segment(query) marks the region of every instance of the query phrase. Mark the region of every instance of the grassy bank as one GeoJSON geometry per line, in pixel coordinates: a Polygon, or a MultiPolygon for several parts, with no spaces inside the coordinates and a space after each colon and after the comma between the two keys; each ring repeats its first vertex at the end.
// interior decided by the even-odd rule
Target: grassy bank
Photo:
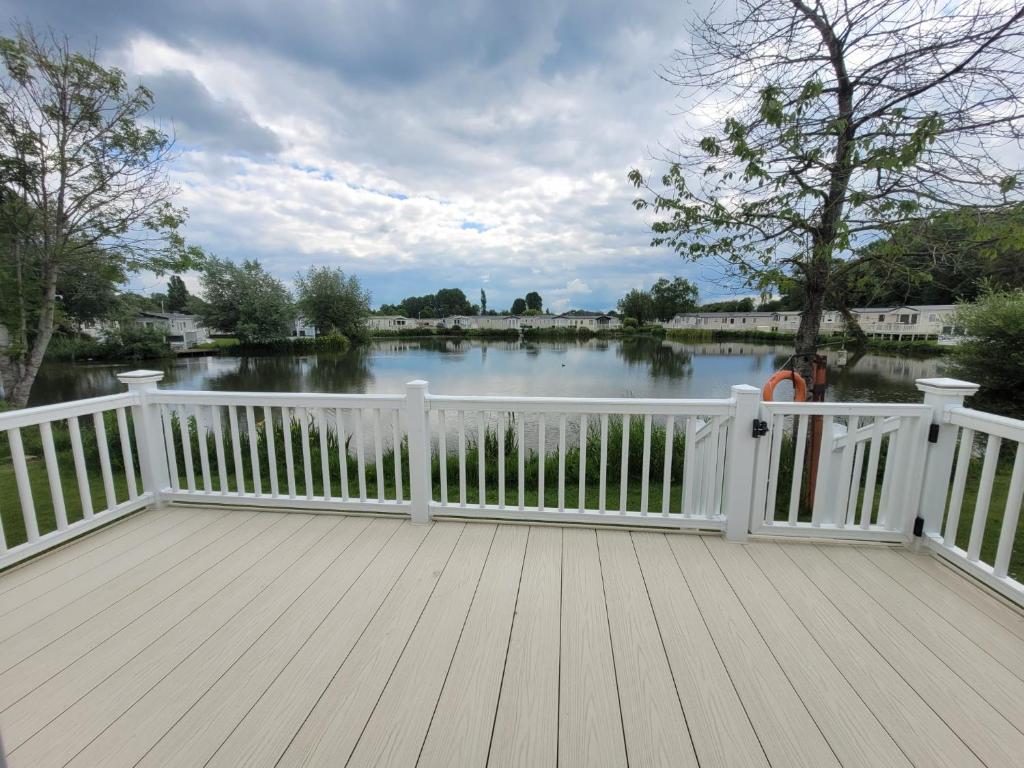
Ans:
{"type": "MultiPolygon", "coordinates": [[[[747,330],[743,331],[730,331],[703,329],[670,329],[666,335],[666,339],[682,342],[747,341],[766,342],[792,346],[794,339],[793,334],[770,331],[747,330]]],[[[865,342],[864,348],[884,352],[898,352],[906,354],[937,355],[947,354],[953,347],[939,345],[935,340],[889,340],[869,337],[865,342]]],[[[817,340],[820,345],[834,346],[841,337],[834,335],[823,335],[817,340]]],[[[852,349],[856,346],[854,340],[848,339],[845,345],[852,349]]]]}
{"type": "Polygon", "coordinates": [[[595,331],[586,327],[572,328],[532,328],[523,330],[523,338],[531,341],[554,340],[578,340],[585,341],[593,338],[604,339],[627,338],[641,336],[664,337],[667,331],[660,325],[650,325],[633,328],[623,327],[612,329],[602,329],[595,331]]]}

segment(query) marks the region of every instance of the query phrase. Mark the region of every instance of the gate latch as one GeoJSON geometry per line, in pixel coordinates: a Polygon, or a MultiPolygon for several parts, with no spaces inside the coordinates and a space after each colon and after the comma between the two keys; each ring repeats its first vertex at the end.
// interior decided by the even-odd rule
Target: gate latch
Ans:
{"type": "Polygon", "coordinates": [[[759,438],[765,436],[768,432],[768,423],[764,420],[755,419],[753,421],[753,425],[752,434],[753,438],[759,438]]]}

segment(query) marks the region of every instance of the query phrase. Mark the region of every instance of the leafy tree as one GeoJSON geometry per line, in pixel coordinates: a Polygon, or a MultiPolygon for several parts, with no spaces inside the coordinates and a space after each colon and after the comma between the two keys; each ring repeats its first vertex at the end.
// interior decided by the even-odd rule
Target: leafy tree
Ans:
{"type": "Polygon", "coordinates": [[[956,313],[956,324],[963,329],[965,336],[954,349],[954,363],[957,375],[983,385],[978,397],[1003,411],[1019,417],[1024,414],[1020,393],[1024,387],[1024,290],[986,293],[974,303],[961,305],[956,313]]]}
{"type": "Polygon", "coordinates": [[[797,368],[807,376],[827,296],[843,300],[837,288],[861,260],[849,257],[856,246],[941,210],[966,205],[992,211],[1021,200],[1016,172],[1000,159],[1014,156],[1003,146],[1018,143],[1024,118],[1024,48],[1020,42],[1024,8],[1016,3],[923,4],[909,0],[791,1],[737,0],[735,17],[724,20],[719,7],[690,25],[690,48],[677,52],[665,75],[693,111],[706,97],[715,99],[708,109],[721,116],[710,130],[683,134],[680,149],[657,184],[633,169],[629,177],[642,192],[635,207],[655,211],[653,245],[667,245],[688,259],[717,258],[731,275],[762,291],[788,278],[803,286],[804,307],[796,339],[797,368]]]}
{"type": "Polygon", "coordinates": [[[649,292],[638,289],[631,289],[618,303],[618,311],[626,318],[631,318],[641,326],[653,318],[654,307],[652,298],[649,292]]]}
{"type": "Polygon", "coordinates": [[[180,276],[175,274],[170,277],[168,285],[167,298],[167,311],[174,312],[185,312],[188,306],[188,302],[190,295],[184,282],[180,276]]]}
{"type": "Polygon", "coordinates": [[[942,304],[973,300],[987,287],[1004,290],[1024,287],[1024,204],[1001,211],[981,211],[971,208],[948,211],[900,226],[889,237],[873,242],[861,250],[864,256],[846,275],[843,290],[851,306],[887,306],[903,304],[942,304]]]}
{"type": "Polygon", "coordinates": [[[481,288],[480,293],[480,311],[481,315],[487,315],[487,297],[484,289],[481,288]]]}
{"type": "Polygon", "coordinates": [[[261,343],[279,340],[289,335],[295,315],[290,294],[281,282],[267,273],[257,260],[247,260],[238,265],[227,260],[211,257],[204,268],[201,279],[204,294],[208,307],[202,318],[207,325],[225,332],[235,334],[242,342],[261,343]]]}
{"type": "Polygon", "coordinates": [[[475,314],[473,307],[463,291],[457,288],[445,288],[438,291],[435,296],[435,309],[438,317],[443,317],[461,314],[475,314]]]}
{"type": "Polygon", "coordinates": [[[365,333],[366,317],[369,313],[370,295],[355,275],[346,276],[341,268],[311,267],[305,274],[300,274],[296,281],[297,298],[296,307],[300,313],[322,333],[334,331],[352,338],[362,337],[365,333]]]}
{"type": "Polygon", "coordinates": [[[665,321],[669,320],[679,313],[691,312],[697,307],[698,291],[697,287],[684,278],[676,277],[671,281],[665,278],[661,278],[655,282],[651,289],[650,294],[652,302],[652,313],[655,318],[665,321]]]}
{"type": "Polygon", "coordinates": [[[186,247],[178,231],[187,213],[171,203],[177,190],[167,179],[171,142],[167,134],[139,122],[152,106],[153,96],[144,86],[130,87],[122,71],[97,64],[97,51],[73,52],[67,39],[51,34],[40,36],[27,26],[16,26],[14,38],[0,38],[0,55],[4,70],[0,78],[0,239],[0,320],[9,328],[10,342],[0,352],[0,377],[12,406],[24,407],[56,325],[58,284],[86,259],[102,253],[107,266],[126,273],[143,269],[159,272],[187,267],[202,254],[186,247]]]}
{"type": "Polygon", "coordinates": [[[538,312],[543,312],[543,307],[542,298],[539,293],[535,291],[532,291],[526,294],[525,298],[526,308],[534,310],[538,312]]]}
{"type": "Polygon", "coordinates": [[[748,297],[736,300],[729,300],[701,305],[698,311],[705,312],[752,312],[755,308],[755,304],[753,298],[748,297]]]}
{"type": "Polygon", "coordinates": [[[118,288],[127,278],[116,262],[100,251],[85,255],[75,263],[67,265],[59,277],[57,288],[57,307],[54,322],[61,327],[68,327],[78,330],[85,325],[116,318],[120,315],[121,297],[118,288]]]}
{"type": "Polygon", "coordinates": [[[521,298],[516,298],[513,302],[510,309],[510,313],[514,315],[522,315],[527,309],[527,305],[525,299],[521,298]]]}

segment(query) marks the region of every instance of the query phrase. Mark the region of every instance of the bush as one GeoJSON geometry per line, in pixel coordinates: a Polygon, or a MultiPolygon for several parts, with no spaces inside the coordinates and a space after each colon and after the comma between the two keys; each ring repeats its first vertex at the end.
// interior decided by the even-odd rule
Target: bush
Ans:
{"type": "Polygon", "coordinates": [[[171,357],[173,353],[163,334],[158,330],[131,325],[127,325],[117,330],[111,332],[101,339],[94,339],[86,337],[60,335],[54,336],[47,350],[47,359],[59,361],[80,361],[84,360],[107,361],[131,361],[171,357]]]}
{"type": "Polygon", "coordinates": [[[954,368],[958,376],[982,385],[981,399],[995,404],[1002,411],[1020,415],[1024,410],[1019,394],[1024,386],[1024,290],[1002,292],[991,292],[979,298],[975,303],[958,307],[955,324],[964,329],[965,337],[953,350],[954,368]]]}

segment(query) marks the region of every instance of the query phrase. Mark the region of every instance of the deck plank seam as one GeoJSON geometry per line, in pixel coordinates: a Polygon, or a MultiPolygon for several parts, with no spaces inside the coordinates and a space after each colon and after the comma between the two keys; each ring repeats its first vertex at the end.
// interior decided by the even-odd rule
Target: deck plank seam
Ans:
{"type": "MultiPolygon", "coordinates": [[[[762,643],[768,651],[771,657],[797,698],[801,703],[811,722],[813,722],[823,740],[835,758],[837,765],[842,766],[842,761],[832,745],[814,714],[808,706],[794,684],[787,670],[782,664],[758,624],[750,614],[731,581],[727,576],[724,569],[702,537],[701,544],[705,549],[714,563],[724,583],[730,591],[755,630],[762,643]]],[[[830,664],[834,665],[830,658],[825,654],[830,664]]],[[[812,640],[821,647],[815,638],[811,636],[812,640]]]]}
{"type": "MultiPolygon", "coordinates": [[[[124,662],[121,666],[112,671],[59,713],[43,724],[34,732],[24,740],[23,744],[27,743],[37,736],[41,731],[63,715],[87,696],[104,684],[113,676],[156,643],[160,641],[161,637],[157,637],[124,662]]],[[[269,582],[244,604],[238,607],[236,611],[226,618],[222,626],[227,623],[233,618],[247,608],[249,604],[255,600],[280,579],[284,575],[286,571],[281,571],[283,572],[269,582]]],[[[212,596],[205,601],[174,625],[176,627],[185,621],[197,611],[211,600],[233,584],[255,566],[255,564],[248,569],[219,590],[212,596]]],[[[300,557],[307,552],[314,546],[333,529],[327,529],[322,536],[312,542],[299,556],[300,557]]],[[[287,537],[286,541],[294,536],[311,522],[313,518],[312,517],[287,537]]],[[[265,558],[261,558],[257,563],[260,562],[265,558]]],[[[220,626],[211,635],[220,629],[220,626]]]]}
{"type": "MultiPolygon", "coordinates": [[[[225,622],[193,649],[172,668],[118,715],[115,719],[102,729],[69,759],[69,763],[74,761],[82,752],[111,728],[142,700],[183,664],[199,651],[226,626],[225,622]]],[[[342,549],[301,591],[268,625],[242,652],[243,656],[276,622],[322,575],[362,534],[368,526],[364,526],[362,530],[351,539],[342,549]]],[[[324,535],[314,542],[313,547],[330,534],[334,532],[345,518],[341,517],[335,525],[325,531],[324,535]]],[[[288,573],[289,567],[278,578],[288,573]]]]}
{"type": "MultiPolygon", "coordinates": [[[[322,698],[324,694],[361,640],[409,567],[426,540],[428,536],[424,536],[417,545],[376,608],[370,616],[366,624],[356,637],[351,647],[341,661],[331,678],[319,694],[293,735],[275,761],[275,765],[278,764],[297,734],[301,731],[311,713],[322,698]]],[[[309,637],[286,664],[281,668],[267,687],[253,702],[249,709],[228,733],[217,748],[209,757],[204,765],[208,765],[215,757],[257,704],[285,671],[309,640],[309,637]]],[[[324,620],[330,615],[329,611],[324,620]]]]}
{"type": "Polygon", "coordinates": [[[0,597],[12,590],[30,583],[34,580],[76,560],[131,533],[136,527],[128,526],[120,535],[98,543],[93,547],[84,550],[68,560],[57,563],[47,570],[42,571],[19,583],[9,586],[3,585],[9,576],[13,576],[43,562],[43,555],[55,554],[81,544],[103,537],[110,532],[122,527],[121,524],[140,520],[144,513],[149,513],[150,518],[139,525],[144,528],[154,523],[167,513],[169,508],[144,507],[132,513],[112,521],[105,526],[88,531],[58,546],[42,551],[35,556],[12,565],[0,572],[0,597]]]}
{"type": "Polygon", "coordinates": [[[650,606],[666,663],[673,682],[673,688],[676,692],[687,733],[698,767],[700,767],[700,756],[693,738],[693,734],[680,693],[675,671],[672,666],[654,603],[651,596],[636,547],[633,533],[629,534],[630,543],[647,599],[650,606]]]}
{"type": "MultiPolygon", "coordinates": [[[[139,541],[137,546],[141,546],[170,533],[194,518],[198,517],[205,511],[214,512],[209,522],[196,531],[201,530],[226,516],[227,512],[218,510],[203,510],[199,509],[192,514],[185,516],[167,528],[139,541]]],[[[20,610],[26,605],[41,599],[48,595],[63,588],[59,585],[51,588],[29,600],[5,611],[0,616],[0,620],[20,610]]],[[[118,557],[128,554],[130,550],[121,550],[111,557],[88,568],[81,573],[77,574],[75,578],[80,578],[99,569],[118,557]]],[[[163,553],[178,543],[170,542],[151,555],[128,569],[136,567],[163,553]]],[[[2,639],[13,637],[69,604],[65,604],[51,611],[33,623],[2,639]]],[[[124,572],[114,575],[97,585],[99,588],[122,575],[124,572]]]]}
{"type": "MultiPolygon", "coordinates": [[[[279,524],[283,517],[241,542],[233,549],[227,552],[219,559],[194,575],[191,579],[148,607],[144,611],[112,634],[101,640],[92,648],[87,649],[80,655],[68,661],[59,669],[55,669],[51,674],[32,689],[24,693],[1,711],[5,711],[75,663],[97,647],[112,640],[121,632],[131,627],[188,587],[195,581],[219,566],[229,557],[235,554],[259,536],[279,524]]],[[[80,627],[81,624],[42,646],[33,653],[4,672],[16,670],[18,666],[32,659],[35,655],[80,627]]],[[[91,620],[118,603],[116,603],[90,617],[87,621],[91,620]]],[[[237,531],[240,525],[223,535],[237,531]]],[[[242,525],[251,521],[251,517],[243,521],[242,525]]],[[[185,560],[199,554],[200,550],[185,560]]],[[[210,545],[224,537],[222,536],[210,545]]]]}
{"type": "Polygon", "coordinates": [[[619,679],[619,673],[614,651],[615,647],[610,624],[610,615],[605,584],[603,559],[602,559],[600,542],[597,529],[593,529],[594,543],[598,560],[598,572],[600,576],[604,610],[606,620],[605,624],[608,634],[608,642],[611,653],[611,659],[613,675],[615,681],[616,697],[618,704],[619,723],[621,729],[623,746],[627,768],[629,764],[629,749],[627,741],[627,731],[624,720],[622,698],[619,679]]]}
{"type": "MultiPolygon", "coordinates": [[[[770,578],[756,558],[750,557],[751,562],[765,577],[766,583],[779,595],[780,599],[809,637],[817,644],[832,667],[845,682],[853,693],[864,705],[865,709],[878,723],[881,728],[890,738],[898,750],[907,758],[907,762],[911,765],[916,765],[897,739],[897,734],[893,733],[879,717],[869,703],[840,667],[833,660],[829,654],[800,616],[793,608],[783,593],[770,578]]],[[[840,613],[848,622],[853,624],[841,611],[840,613]]],[[[911,687],[915,694],[920,698],[916,690],[911,687]]],[[[774,542],[779,546],[779,542],[774,542]]]]}
{"type": "Polygon", "coordinates": [[[814,582],[796,560],[791,557],[788,548],[782,547],[784,555],[791,560],[797,569],[803,574],[805,578],[833,607],[850,625],[889,667],[903,680],[906,685],[935,715],[964,745],[967,750],[972,753],[981,765],[988,765],[962,737],[958,730],[951,725],[934,707],[931,702],[924,698],[913,684],[890,660],[877,646],[836,603],[831,597],[814,582]]]}
{"type": "MultiPolygon", "coordinates": [[[[202,552],[236,531],[252,518],[251,516],[241,520],[231,528],[204,544],[194,552],[187,554],[144,582],[139,583],[130,591],[109,605],[100,608],[83,619],[77,624],[65,630],[39,647],[30,655],[8,667],[0,669],[0,673],[5,673],[13,669],[33,656],[104,612],[119,605],[124,601],[129,600],[135,593],[202,552]]],[[[82,598],[77,598],[73,602],[38,620],[43,621],[66,607],[72,605],[82,598]]],[[[38,621],[16,633],[3,641],[4,643],[28,630],[38,621]]],[[[176,542],[165,550],[154,554],[153,558],[170,551],[180,542],[176,542]]],[[[187,538],[201,534],[208,526],[204,527],[190,534],[187,538]]],[[[129,571],[146,564],[152,558],[148,558],[132,568],[129,571]]],[[[129,572],[125,572],[114,578],[126,577],[129,572]]],[[[210,523],[211,525],[224,518],[218,518],[210,523]]],[[[83,599],[90,595],[83,595],[83,599]]],[[[151,608],[143,612],[148,613],[151,608]]]]}
{"type": "MultiPolygon", "coordinates": [[[[534,527],[530,526],[527,533],[527,539],[523,548],[523,558],[520,564],[516,593],[512,611],[512,619],[509,623],[508,636],[505,643],[505,651],[502,662],[502,672],[498,687],[498,695],[495,700],[494,711],[491,722],[490,736],[488,740],[488,747],[484,763],[485,767],[490,764],[490,758],[493,745],[494,733],[501,702],[501,694],[503,690],[508,661],[508,655],[517,614],[523,574],[525,569],[526,555],[529,550],[529,543],[534,527]]],[[[482,579],[483,568],[480,573],[482,579]]]]}
{"type": "MultiPolygon", "coordinates": [[[[217,677],[207,687],[196,699],[150,746],[137,762],[141,762],[194,707],[216,686],[218,682],[234,668],[262,638],[266,633],[272,630],[294,603],[298,601],[306,591],[316,584],[323,575],[342,555],[338,556],[311,583],[253,642],[217,677]]],[[[338,598],[324,613],[320,620],[285,663],[281,667],[274,679],[278,677],[346,595],[350,592],[356,582],[376,560],[390,541],[401,529],[403,525],[398,525],[385,540],[377,551],[353,580],[349,587],[342,591],[338,598]]],[[[272,679],[263,692],[253,700],[249,707],[214,752],[218,751],[228,737],[272,684],[272,679]]],[[[367,524],[345,549],[354,545],[372,526],[367,524]]]]}
{"type": "MultiPolygon", "coordinates": [[[[397,657],[386,682],[381,688],[373,707],[370,711],[360,730],[360,734],[353,742],[350,753],[346,757],[343,765],[347,766],[365,732],[367,726],[372,718],[374,713],[379,705],[380,700],[391,681],[401,659],[408,647],[409,643],[419,624],[426,609],[429,604],[444,573],[447,569],[456,550],[466,531],[466,525],[462,523],[463,527],[445,561],[445,565],[441,570],[420,610],[416,620],[413,624],[406,639],[401,652],[397,657]]],[[[302,725],[296,731],[282,755],[286,754],[295,738],[302,729],[302,725]]],[[[331,684],[336,679],[332,678],[331,684]]],[[[280,756],[277,763],[280,763],[280,756]]],[[[314,711],[315,707],[309,711],[314,711]]]]}
{"type": "MultiPolygon", "coordinates": [[[[768,765],[772,765],[765,748],[761,737],[750,716],[749,711],[737,686],[731,670],[715,641],[715,636],[708,624],[700,605],[686,577],[678,560],[678,555],[674,547],[668,546],[669,553],[676,564],[679,575],[689,594],[708,636],[711,640],[723,668],[731,684],[737,700],[743,710],[748,722],[768,765]]],[[[668,534],[663,534],[666,538],[666,545],[668,544],[667,539],[668,534]]]]}
{"type": "MultiPolygon", "coordinates": [[[[460,628],[458,638],[453,648],[452,655],[448,662],[444,678],[440,687],[426,728],[423,732],[423,736],[414,765],[418,765],[428,735],[431,729],[438,705],[448,680],[449,675],[463,635],[467,621],[477,597],[479,586],[493,551],[494,542],[497,537],[498,527],[496,524],[486,552],[485,556],[470,600],[460,628]]],[[[492,721],[492,734],[493,732],[493,719],[492,721]]]]}
{"type": "MultiPolygon", "coordinates": [[[[959,679],[995,712],[1017,731],[1024,736],[1024,731],[1009,719],[987,699],[982,691],[962,673],[936,654],[929,646],[927,641],[905,624],[903,620],[891,611],[866,589],[839,563],[829,556],[828,560],[848,577],[853,584],[887,615],[923,646],[933,658],[935,662],[944,666],[955,676],[959,679]]],[[[962,632],[940,615],[936,614],[939,619],[948,624],[974,647],[976,652],[988,656],[998,663],[998,659],[995,659],[969,637],[964,636],[962,632]]],[[[1001,667],[1010,675],[1019,680],[1020,678],[1000,663],[1001,667]]]]}

